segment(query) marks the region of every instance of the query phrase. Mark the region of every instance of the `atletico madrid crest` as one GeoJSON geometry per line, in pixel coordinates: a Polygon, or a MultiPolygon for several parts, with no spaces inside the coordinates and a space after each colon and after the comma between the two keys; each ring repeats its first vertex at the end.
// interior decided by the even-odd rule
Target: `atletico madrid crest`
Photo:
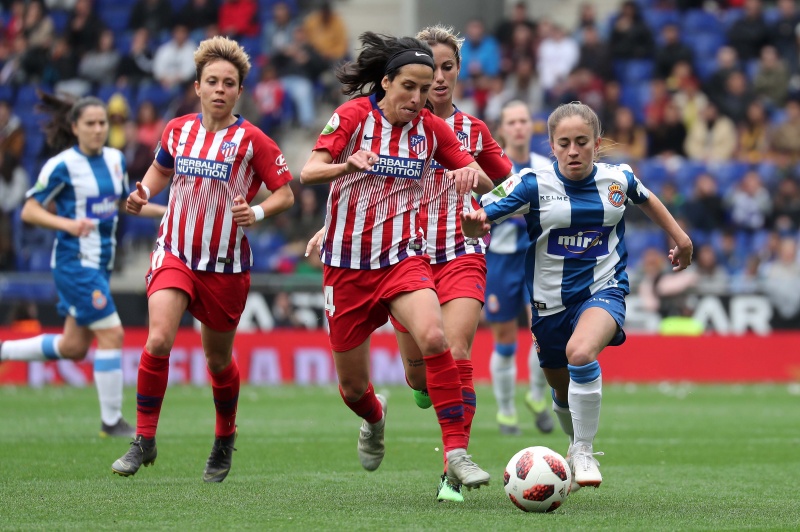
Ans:
{"type": "Polygon", "coordinates": [[[235,157],[238,147],[236,143],[230,141],[226,141],[221,144],[220,148],[220,152],[223,156],[226,161],[231,158],[235,157]]]}
{"type": "Polygon", "coordinates": [[[425,136],[421,135],[410,135],[410,150],[418,156],[427,151],[427,141],[425,136]]]}

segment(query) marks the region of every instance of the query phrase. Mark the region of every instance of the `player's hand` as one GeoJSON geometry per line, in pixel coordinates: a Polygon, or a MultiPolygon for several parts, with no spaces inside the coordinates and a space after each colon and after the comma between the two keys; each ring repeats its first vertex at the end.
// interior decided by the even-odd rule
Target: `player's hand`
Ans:
{"type": "Polygon", "coordinates": [[[472,191],[479,183],[479,173],[475,168],[465,167],[459,169],[447,172],[445,177],[452,179],[455,184],[456,190],[459,195],[463,195],[472,191]]]}
{"type": "Polygon", "coordinates": [[[232,213],[234,222],[243,227],[247,227],[253,225],[256,220],[255,213],[243,196],[239,195],[234,198],[233,202],[232,213]]]}
{"type": "Polygon", "coordinates": [[[95,224],[93,220],[86,218],[80,218],[82,219],[71,220],[67,230],[72,236],[82,238],[90,235],[95,228],[95,224]]]}
{"type": "Polygon", "coordinates": [[[139,214],[143,206],[148,204],[147,194],[146,193],[141,182],[137,180],[136,185],[136,190],[131,192],[126,201],[126,211],[130,214],[139,214]]]}
{"type": "Polygon", "coordinates": [[[489,233],[491,225],[488,223],[486,215],[483,209],[480,209],[476,211],[461,214],[461,219],[462,231],[465,236],[473,238],[479,238],[484,236],[489,233]]]}
{"type": "Polygon", "coordinates": [[[349,156],[347,160],[345,170],[347,174],[371,169],[374,164],[378,162],[379,156],[373,152],[368,150],[360,150],[349,156]]]}
{"type": "Polygon", "coordinates": [[[669,259],[673,267],[673,271],[680,271],[685,269],[692,263],[693,246],[690,241],[689,244],[684,246],[676,245],[669,253],[669,259]]]}
{"type": "Polygon", "coordinates": [[[322,227],[318,232],[314,234],[307,244],[304,257],[308,257],[312,250],[316,248],[319,253],[321,250],[321,245],[325,230],[325,227],[322,227]]]}

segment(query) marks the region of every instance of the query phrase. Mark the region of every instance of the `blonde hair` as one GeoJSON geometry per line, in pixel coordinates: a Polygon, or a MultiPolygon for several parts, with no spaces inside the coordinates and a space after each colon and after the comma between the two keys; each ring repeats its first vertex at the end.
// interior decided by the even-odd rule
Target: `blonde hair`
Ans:
{"type": "Polygon", "coordinates": [[[550,115],[547,121],[547,125],[549,141],[552,143],[554,139],[554,132],[559,123],[566,118],[573,116],[580,116],[586,124],[589,125],[594,136],[594,142],[598,139],[602,138],[601,126],[600,121],[596,113],[588,106],[578,101],[559,105],[550,115]]]}
{"type": "Polygon", "coordinates": [[[224,60],[232,64],[237,70],[239,74],[239,86],[241,87],[251,68],[250,57],[238,42],[227,37],[221,36],[215,36],[201,42],[194,53],[194,59],[196,67],[196,80],[200,81],[204,68],[212,62],[219,60],[224,60]]]}
{"type": "Polygon", "coordinates": [[[461,63],[461,49],[464,39],[459,36],[452,27],[439,24],[431,26],[425,27],[416,34],[416,39],[427,42],[431,46],[438,44],[442,44],[448,46],[453,50],[457,65],[460,67],[461,63]]]}

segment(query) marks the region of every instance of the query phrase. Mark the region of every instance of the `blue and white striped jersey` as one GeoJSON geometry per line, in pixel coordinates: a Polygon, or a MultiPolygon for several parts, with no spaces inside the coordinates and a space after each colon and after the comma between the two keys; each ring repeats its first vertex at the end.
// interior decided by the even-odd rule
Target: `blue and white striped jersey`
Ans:
{"type": "Polygon", "coordinates": [[[628,165],[597,163],[589,176],[580,181],[572,181],[562,176],[554,163],[550,166],[515,174],[481,199],[489,221],[500,222],[515,214],[524,214],[531,243],[526,254],[525,276],[531,295],[533,316],[548,316],[564,310],[565,306],[580,303],[603,288],[618,287],[629,294],[629,284],[626,272],[627,252],[624,242],[625,227],[623,216],[627,202],[638,204],[649,199],[650,193],[635,176],[628,165]]]}
{"type": "Polygon", "coordinates": [[[90,218],[95,220],[95,230],[87,237],[79,238],[61,230],[57,232],[51,263],[53,269],[79,265],[92,268],[112,270],[116,243],[115,237],[120,199],[128,195],[129,187],[124,156],[118,149],[104,147],[101,154],[94,156],[86,156],[75,146],[64,151],[48,160],[44,165],[35,184],[26,194],[28,198],[32,197],[45,206],[54,201],[59,216],[75,219],[90,218]]]}
{"type": "MultiPolygon", "coordinates": [[[[520,252],[524,252],[528,249],[530,242],[525,226],[525,221],[521,218],[517,217],[505,221],[492,228],[490,244],[488,251],[492,253],[505,254],[510,254],[520,252]]],[[[531,151],[529,164],[527,165],[512,160],[512,173],[517,174],[528,168],[536,169],[542,166],[547,166],[552,164],[550,159],[531,151]]]]}

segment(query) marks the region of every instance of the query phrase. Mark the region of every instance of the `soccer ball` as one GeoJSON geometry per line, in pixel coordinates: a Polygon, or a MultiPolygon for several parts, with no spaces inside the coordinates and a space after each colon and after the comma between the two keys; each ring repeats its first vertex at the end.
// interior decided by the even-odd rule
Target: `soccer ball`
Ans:
{"type": "Polygon", "coordinates": [[[550,512],[560,507],[570,492],[572,473],[566,460],[558,453],[544,446],[536,446],[526,448],[516,453],[511,459],[506,467],[504,475],[504,488],[510,499],[519,509],[528,512],[550,512]]]}

